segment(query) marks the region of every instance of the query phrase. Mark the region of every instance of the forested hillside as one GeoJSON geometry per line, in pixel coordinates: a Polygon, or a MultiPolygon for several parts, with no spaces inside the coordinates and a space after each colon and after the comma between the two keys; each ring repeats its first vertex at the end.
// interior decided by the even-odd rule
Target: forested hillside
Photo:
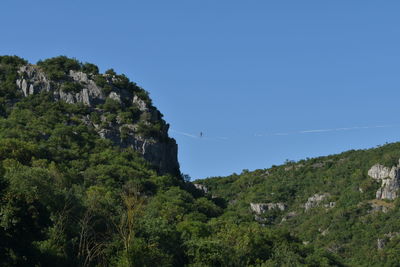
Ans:
{"type": "Polygon", "coordinates": [[[341,154],[298,161],[287,161],[282,165],[250,172],[245,170],[240,174],[236,174],[226,177],[218,177],[196,181],[198,187],[206,191],[208,196],[224,199],[228,205],[221,218],[237,221],[241,224],[257,222],[267,229],[285,231],[295,236],[307,246],[313,246],[333,254],[340,258],[342,263],[349,266],[400,266],[400,214],[398,192],[400,185],[399,165],[400,151],[400,142],[366,150],[353,150],[341,154]]]}
{"type": "MultiPolygon", "coordinates": [[[[379,228],[394,219],[397,211],[396,203],[387,203],[395,208],[386,213],[367,214],[367,201],[372,198],[374,183],[367,181],[363,168],[376,160],[385,159],[384,149],[363,156],[358,159],[350,152],[339,169],[339,158],[316,170],[310,167],[313,161],[304,161],[304,167],[285,171],[283,167],[272,168],[267,175],[265,170],[231,177],[203,181],[212,191],[206,194],[181,177],[176,159],[176,142],[168,136],[168,127],[161,114],[152,104],[147,92],[123,75],[118,75],[111,69],[102,74],[97,66],[64,57],[50,58],[33,65],[15,56],[0,56],[0,266],[302,266],[320,266],[341,265],[352,256],[346,246],[354,233],[348,226],[358,226],[358,233],[373,228],[372,237],[398,230],[393,227],[379,228]],[[317,209],[306,215],[301,215],[279,226],[280,212],[269,215],[260,222],[255,220],[249,209],[250,201],[284,201],[295,211],[310,193],[330,191],[338,206],[328,212],[317,209]],[[316,227],[325,227],[333,218],[338,221],[330,231],[345,227],[342,235],[327,242],[315,231],[316,227]],[[323,175],[331,166],[337,166],[335,173],[323,175]],[[363,194],[353,190],[355,185],[363,187],[363,194]],[[361,217],[368,222],[365,227],[354,223],[361,223],[361,217]],[[344,261],[336,255],[348,257],[344,261]]],[[[389,242],[380,254],[372,253],[366,255],[374,260],[396,259],[396,239],[389,242]]],[[[366,242],[357,245],[362,253],[366,253],[374,244],[366,242]]],[[[393,157],[388,157],[388,163],[392,163],[393,157]]],[[[354,258],[362,263],[366,259],[354,258]]]]}

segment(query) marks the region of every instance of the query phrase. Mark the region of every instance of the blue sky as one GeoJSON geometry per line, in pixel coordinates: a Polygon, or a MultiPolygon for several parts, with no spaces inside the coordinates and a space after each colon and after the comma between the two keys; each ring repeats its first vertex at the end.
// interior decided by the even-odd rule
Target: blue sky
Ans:
{"type": "Polygon", "coordinates": [[[149,91],[155,105],[161,110],[171,127],[170,133],[178,142],[181,171],[194,179],[229,174],[247,169],[266,168],[286,161],[336,153],[351,149],[369,148],[377,145],[400,140],[399,102],[400,98],[400,1],[307,1],[268,1],[264,0],[238,1],[230,0],[172,1],[40,1],[2,0],[0,4],[0,54],[16,54],[34,63],[40,59],[63,55],[98,64],[102,71],[112,67],[149,91]],[[200,131],[205,134],[199,139],[200,131]]]}

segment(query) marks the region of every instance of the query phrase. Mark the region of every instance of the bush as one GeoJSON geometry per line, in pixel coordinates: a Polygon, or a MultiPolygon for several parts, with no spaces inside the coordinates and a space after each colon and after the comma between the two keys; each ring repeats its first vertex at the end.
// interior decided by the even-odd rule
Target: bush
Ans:
{"type": "Polygon", "coordinates": [[[115,69],[110,68],[112,69],[108,69],[105,73],[106,74],[113,76],[117,75],[115,71],[113,70],[115,69]]]}
{"type": "Polygon", "coordinates": [[[42,68],[45,73],[47,74],[50,79],[58,81],[67,79],[70,70],[80,71],[82,67],[80,62],[75,59],[71,59],[65,56],[58,56],[60,57],[56,57],[37,62],[37,65],[42,68]]]}
{"type": "Polygon", "coordinates": [[[120,102],[111,98],[106,98],[106,100],[104,104],[103,103],[102,108],[106,110],[106,111],[113,112],[115,113],[121,109],[121,105],[120,102]]]}
{"type": "Polygon", "coordinates": [[[90,115],[90,120],[95,124],[99,124],[101,123],[101,119],[99,113],[96,112],[92,112],[90,115]]]}
{"type": "Polygon", "coordinates": [[[104,87],[107,83],[107,79],[102,75],[96,75],[94,79],[95,82],[97,86],[102,87],[104,87]]]}
{"type": "Polygon", "coordinates": [[[8,99],[13,99],[22,96],[20,91],[17,90],[16,81],[18,77],[17,68],[22,65],[29,64],[25,60],[16,56],[0,56],[0,98],[4,97],[1,102],[1,113],[5,113],[6,108],[3,103],[8,99]]]}
{"type": "Polygon", "coordinates": [[[124,126],[120,128],[120,135],[122,140],[126,140],[129,136],[129,132],[130,130],[128,127],[124,126]]]}
{"type": "Polygon", "coordinates": [[[109,95],[112,91],[113,89],[111,85],[107,84],[102,88],[102,91],[104,95],[109,95]]]}
{"type": "Polygon", "coordinates": [[[61,90],[66,93],[80,93],[83,88],[83,87],[80,83],[74,82],[66,82],[61,85],[61,90]]]}
{"type": "Polygon", "coordinates": [[[6,65],[14,67],[18,67],[19,66],[28,64],[29,63],[25,60],[19,57],[15,56],[0,56],[0,65],[6,65]]]}
{"type": "Polygon", "coordinates": [[[129,124],[133,123],[133,120],[132,113],[128,111],[124,112],[120,112],[118,115],[118,116],[123,124],[129,124]]]}
{"type": "Polygon", "coordinates": [[[137,131],[141,136],[145,137],[160,138],[161,136],[161,131],[162,125],[159,123],[154,124],[150,124],[142,122],[141,121],[138,125],[137,131]]]}
{"type": "Polygon", "coordinates": [[[98,75],[99,73],[99,69],[96,65],[89,63],[84,63],[82,66],[82,72],[89,74],[91,74],[98,75]]]}

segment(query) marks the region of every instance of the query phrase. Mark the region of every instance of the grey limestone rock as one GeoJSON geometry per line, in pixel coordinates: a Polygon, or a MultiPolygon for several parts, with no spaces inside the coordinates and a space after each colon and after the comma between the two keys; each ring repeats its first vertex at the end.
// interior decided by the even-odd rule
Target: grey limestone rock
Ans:
{"type": "Polygon", "coordinates": [[[311,166],[314,168],[320,168],[324,167],[325,164],[322,162],[319,162],[315,163],[311,166]]]}
{"type": "Polygon", "coordinates": [[[376,165],[372,166],[368,172],[368,175],[374,179],[379,180],[383,179],[387,177],[389,177],[390,170],[391,169],[380,164],[374,164],[376,165]]]}
{"type": "Polygon", "coordinates": [[[283,211],[286,209],[286,205],[284,203],[280,203],[250,203],[250,209],[255,213],[259,215],[264,213],[270,210],[279,209],[277,210],[283,211]]]}
{"type": "Polygon", "coordinates": [[[370,213],[381,212],[386,213],[390,210],[390,206],[380,204],[378,203],[372,202],[370,203],[371,209],[369,212],[370,213]]]}
{"type": "Polygon", "coordinates": [[[133,104],[134,104],[138,107],[140,111],[148,111],[147,107],[145,102],[137,96],[135,95],[133,98],[133,104]]]}
{"type": "Polygon", "coordinates": [[[381,182],[381,187],[377,190],[376,195],[376,199],[384,199],[393,200],[398,197],[398,190],[400,187],[400,166],[393,166],[392,169],[379,164],[374,164],[368,172],[368,175],[374,179],[381,182]]]}
{"type": "MultiPolygon", "coordinates": [[[[106,111],[96,106],[99,104],[104,104],[107,97],[122,103],[131,103],[137,106],[142,113],[149,113],[148,124],[160,120],[160,113],[154,107],[150,106],[133,92],[126,89],[113,87],[113,89],[107,96],[103,91],[96,83],[91,75],[78,71],[70,70],[66,79],[70,82],[78,83],[81,88],[78,92],[66,92],[62,90],[64,81],[58,81],[50,80],[39,66],[29,64],[21,67],[18,72],[20,78],[15,82],[18,88],[26,96],[43,92],[49,92],[53,97],[53,101],[64,101],[71,104],[78,103],[82,103],[90,108],[92,113],[97,113],[101,119],[102,124],[96,124],[90,120],[87,116],[81,118],[86,125],[91,126],[96,130],[100,137],[111,140],[113,143],[122,147],[130,147],[142,154],[144,158],[157,168],[161,174],[167,173],[180,174],[179,165],[177,158],[177,145],[174,139],[168,137],[168,131],[169,125],[164,122],[158,138],[152,137],[143,137],[137,132],[138,126],[135,124],[123,123],[119,117],[114,122],[106,122],[106,111]],[[124,130],[124,139],[121,131],[124,130]]],[[[105,74],[104,77],[109,78],[105,74]]]]}
{"type": "Polygon", "coordinates": [[[208,193],[208,189],[205,185],[194,183],[196,184],[192,184],[196,187],[195,188],[201,191],[206,194],[208,193]]]}
{"type": "MultiPolygon", "coordinates": [[[[304,205],[305,211],[307,211],[315,207],[319,206],[319,204],[329,197],[330,197],[330,195],[329,193],[326,193],[322,194],[316,194],[308,198],[307,202],[304,205]]],[[[333,206],[336,204],[328,204],[333,206]]]]}
{"type": "Polygon", "coordinates": [[[386,244],[386,239],[382,239],[378,238],[377,241],[377,249],[380,250],[384,248],[386,244]]]}
{"type": "Polygon", "coordinates": [[[324,207],[329,209],[330,208],[334,208],[336,206],[336,202],[330,202],[326,204],[324,204],[324,207]]]}
{"type": "Polygon", "coordinates": [[[22,66],[19,70],[20,78],[16,80],[17,87],[21,89],[25,97],[41,91],[50,91],[52,88],[51,82],[47,78],[43,72],[37,67],[33,65],[22,66]]]}
{"type": "Polygon", "coordinates": [[[390,232],[385,234],[384,234],[383,238],[378,238],[377,241],[377,249],[380,250],[384,248],[388,242],[399,236],[400,236],[400,233],[398,232],[390,232]]]}

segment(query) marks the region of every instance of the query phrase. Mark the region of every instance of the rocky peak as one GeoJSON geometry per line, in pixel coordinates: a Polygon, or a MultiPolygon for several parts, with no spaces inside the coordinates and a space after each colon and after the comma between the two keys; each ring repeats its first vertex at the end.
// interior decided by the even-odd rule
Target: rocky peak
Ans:
{"type": "MultiPolygon", "coordinates": [[[[112,73],[100,74],[96,72],[83,72],[79,66],[71,69],[59,70],[56,65],[56,72],[50,67],[28,64],[19,67],[18,72],[17,87],[23,97],[45,92],[51,95],[54,101],[64,101],[70,104],[77,104],[82,103],[88,107],[91,113],[81,118],[86,125],[93,127],[102,138],[110,139],[113,143],[122,147],[130,147],[142,154],[144,158],[156,167],[161,174],[167,173],[180,174],[177,156],[177,145],[174,139],[168,137],[168,131],[169,126],[162,118],[161,114],[152,104],[147,92],[130,81],[123,75],[117,75],[112,73]]],[[[59,57],[64,60],[80,63],[73,60],[59,57]]]]}

